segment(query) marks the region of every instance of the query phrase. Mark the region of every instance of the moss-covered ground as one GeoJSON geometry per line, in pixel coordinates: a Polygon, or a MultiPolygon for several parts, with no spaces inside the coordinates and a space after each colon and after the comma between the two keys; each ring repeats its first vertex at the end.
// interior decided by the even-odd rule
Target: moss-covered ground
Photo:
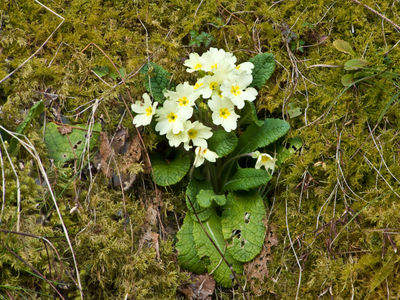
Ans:
{"type": "MultiPolygon", "coordinates": [[[[62,20],[40,3],[66,19],[40,51],[10,77],[0,83],[0,125],[14,132],[34,103],[44,100],[44,112],[30,122],[24,131],[40,157],[40,162],[19,143],[17,149],[6,156],[10,137],[1,130],[2,204],[0,231],[0,299],[80,299],[82,293],[86,299],[185,299],[180,291],[190,275],[178,267],[174,246],[176,233],[185,215],[183,191],[185,183],[165,189],[154,187],[146,160],[146,153],[137,137],[139,131],[148,152],[155,147],[154,137],[145,130],[137,131],[132,124],[132,116],[126,108],[144,93],[141,75],[136,72],[149,59],[169,70],[177,83],[189,77],[181,64],[192,51],[203,52],[207,49],[204,44],[189,46],[192,30],[213,36],[212,46],[233,52],[242,62],[260,52],[274,53],[278,68],[260,93],[256,104],[260,117],[284,118],[292,125],[289,137],[300,136],[304,143],[300,150],[275,173],[274,179],[267,187],[265,200],[271,239],[266,241],[267,266],[260,281],[240,276],[249,298],[274,299],[397,299],[400,294],[400,255],[400,170],[399,47],[400,2],[392,0],[333,1],[329,0],[246,1],[240,0],[169,1],[69,0],[2,0],[0,4],[0,80],[19,66],[45,42],[62,20]],[[43,136],[43,125],[53,121],[74,124],[101,123],[101,141],[89,167],[75,162],[58,167],[49,159],[43,136]],[[364,58],[369,64],[354,84],[345,87],[341,81],[343,75],[356,73],[342,67],[350,58],[364,58]],[[98,78],[92,70],[105,65],[110,69],[125,68],[127,75],[122,83],[108,75],[98,78]],[[344,53],[332,44],[336,40],[345,40],[352,46],[353,54],[344,53]],[[54,202],[40,165],[46,172],[58,206],[54,202]]],[[[228,290],[216,287],[214,299],[238,299],[243,296],[238,288],[228,290]]]]}

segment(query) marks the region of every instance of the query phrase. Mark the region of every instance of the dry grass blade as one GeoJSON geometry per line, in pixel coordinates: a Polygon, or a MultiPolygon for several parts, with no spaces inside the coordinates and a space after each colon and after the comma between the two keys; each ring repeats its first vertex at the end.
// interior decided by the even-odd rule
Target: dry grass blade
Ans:
{"type": "Polygon", "coordinates": [[[52,282],[43,275],[35,268],[27,262],[21,257],[17,254],[5,244],[4,243],[0,241],[0,244],[10,253],[28,267],[38,276],[42,279],[46,281],[59,296],[61,299],[65,300],[65,299],[61,293],[58,290],[52,283],[52,282]]]}
{"type": "Polygon", "coordinates": [[[43,7],[61,19],[63,19],[55,29],[48,37],[38,49],[29,57],[11,72],[3,78],[0,80],[0,84],[9,78],[16,72],[21,68],[30,60],[39,53],[42,49],[52,37],[56,32],[62,25],[65,21],[65,19],[60,15],[55,12],[40,2],[36,0],[33,1],[35,2],[43,7]]]}
{"type": "MultiPolygon", "coordinates": [[[[46,246],[46,252],[47,250],[47,244],[52,249],[57,257],[58,261],[65,270],[66,270],[65,266],[61,257],[59,253],[53,244],[46,238],[42,236],[38,236],[30,233],[23,232],[19,232],[1,229],[0,228],[0,233],[11,234],[16,234],[22,236],[34,238],[41,240],[46,246]]],[[[66,271],[66,273],[71,280],[77,285],[76,281],[70,273],[66,271]]]]}
{"type": "Polygon", "coordinates": [[[400,26],[395,23],[391,20],[377,11],[365,4],[360,2],[361,1],[355,0],[351,0],[355,3],[360,5],[364,7],[375,14],[380,17],[384,20],[388,22],[398,31],[400,31],[400,26]]]}
{"type": "Polygon", "coordinates": [[[4,212],[5,204],[5,194],[6,190],[5,183],[5,177],[4,164],[2,152],[0,146],[0,161],[2,177],[2,205],[0,215],[0,225],[2,222],[2,217],[4,212]]]}
{"type": "Polygon", "coordinates": [[[287,198],[285,198],[285,217],[287,233],[289,239],[290,245],[294,254],[297,264],[299,268],[299,275],[297,288],[296,295],[295,299],[297,300],[299,296],[300,286],[301,286],[302,272],[302,267],[299,260],[296,252],[294,248],[292,239],[290,233],[288,221],[288,213],[287,198]]]}
{"type": "Polygon", "coordinates": [[[39,168],[40,172],[44,179],[55,207],[66,239],[70,250],[72,255],[75,270],[77,279],[77,286],[80,292],[81,299],[83,299],[83,292],[80,278],[80,274],[77,263],[75,253],[73,249],[71,241],[60,210],[57,201],[50,183],[45,169],[42,163],[39,155],[36,149],[29,139],[23,135],[18,134],[10,131],[0,125],[0,128],[17,140],[28,152],[36,161],[39,168]],[[22,140],[23,137],[26,141],[22,140]]]}
{"type": "MultiPolygon", "coordinates": [[[[21,199],[20,184],[19,177],[16,171],[15,167],[9,154],[7,150],[7,148],[4,142],[1,133],[0,135],[0,139],[4,150],[11,167],[16,179],[17,189],[17,232],[20,231],[20,215],[21,203],[21,199]]],[[[2,162],[2,172],[4,176],[4,171],[3,164],[2,162]]],[[[3,190],[3,195],[5,192],[5,185],[4,183],[3,190]]],[[[3,198],[3,205],[5,204],[5,198],[3,198]]],[[[5,178],[3,175],[3,180],[4,182],[5,178]]],[[[3,211],[3,206],[2,207],[2,213],[3,211]]]]}

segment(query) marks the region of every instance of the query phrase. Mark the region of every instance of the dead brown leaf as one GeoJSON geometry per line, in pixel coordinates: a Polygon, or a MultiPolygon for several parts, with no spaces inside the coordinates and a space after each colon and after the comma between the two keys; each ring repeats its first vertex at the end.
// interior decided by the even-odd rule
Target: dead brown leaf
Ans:
{"type": "Polygon", "coordinates": [[[129,133],[127,128],[121,127],[123,128],[118,129],[118,130],[115,134],[114,138],[112,140],[112,145],[111,145],[114,151],[114,153],[118,154],[123,152],[123,149],[125,145],[127,140],[129,137],[129,133]]]}
{"type": "Polygon", "coordinates": [[[58,127],[58,131],[63,135],[64,135],[68,134],[72,132],[72,126],[67,125],[63,124],[63,125],[58,127]]]}
{"type": "Polygon", "coordinates": [[[181,292],[189,299],[204,300],[211,300],[215,289],[215,280],[208,274],[199,275],[191,274],[191,279],[192,283],[188,284],[181,288],[181,292]]]}
{"type": "Polygon", "coordinates": [[[160,260],[160,252],[158,238],[159,238],[159,234],[154,232],[151,232],[152,242],[153,248],[154,248],[156,252],[156,256],[157,260],[160,260]]]}
{"type": "Polygon", "coordinates": [[[110,158],[113,153],[113,151],[109,143],[107,133],[101,131],[100,136],[100,148],[99,152],[100,152],[101,165],[101,169],[103,173],[106,177],[111,178],[111,172],[110,168],[109,161],[110,158]]]}
{"type": "Polygon", "coordinates": [[[120,171],[123,173],[127,171],[132,165],[138,163],[140,160],[142,153],[142,148],[139,137],[135,136],[129,143],[127,146],[126,151],[127,152],[123,153],[122,159],[125,163],[120,167],[120,171]]]}
{"type": "Polygon", "coordinates": [[[247,276],[249,283],[251,289],[255,295],[260,296],[265,294],[265,281],[268,277],[268,264],[271,260],[271,247],[278,245],[277,230],[273,225],[269,225],[265,220],[264,222],[266,229],[266,234],[264,243],[263,248],[259,255],[252,261],[246,264],[245,265],[245,272],[247,276]]]}
{"type": "Polygon", "coordinates": [[[142,168],[140,163],[140,159],[142,155],[142,148],[139,137],[136,136],[129,140],[129,133],[127,128],[120,128],[115,134],[113,138],[110,140],[106,132],[101,132],[100,137],[100,169],[105,176],[110,179],[113,186],[118,187],[122,185],[125,191],[131,187],[136,178],[135,169],[138,174],[142,168]]]}

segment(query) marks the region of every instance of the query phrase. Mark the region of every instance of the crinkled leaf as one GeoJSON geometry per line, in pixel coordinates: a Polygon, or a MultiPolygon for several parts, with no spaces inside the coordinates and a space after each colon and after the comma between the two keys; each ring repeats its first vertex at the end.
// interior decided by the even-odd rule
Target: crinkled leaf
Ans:
{"type": "Polygon", "coordinates": [[[291,119],[299,116],[303,114],[302,113],[301,108],[296,105],[297,104],[291,103],[288,106],[288,112],[289,116],[291,119]]]}
{"type": "Polygon", "coordinates": [[[207,141],[208,143],[208,148],[213,151],[217,153],[219,157],[222,157],[227,155],[233,151],[237,145],[238,141],[238,139],[234,131],[228,132],[224,130],[218,130],[214,132],[212,137],[207,141]]]}
{"type": "Polygon", "coordinates": [[[343,40],[338,39],[333,42],[333,46],[338,50],[345,53],[352,55],[356,55],[355,54],[350,44],[347,42],[343,40]]]}
{"type": "Polygon", "coordinates": [[[252,72],[253,80],[250,86],[253,87],[260,89],[271,76],[275,69],[275,63],[274,56],[270,53],[260,53],[249,60],[250,62],[254,64],[254,68],[252,72]]]}
{"type": "Polygon", "coordinates": [[[164,102],[165,98],[163,91],[168,88],[170,80],[171,75],[164,68],[153,62],[149,62],[144,65],[140,72],[141,74],[145,75],[144,80],[144,84],[147,90],[150,94],[157,102],[162,103],[164,102]]]}
{"type": "Polygon", "coordinates": [[[206,272],[206,269],[204,263],[198,255],[195,245],[193,235],[193,221],[189,214],[187,214],[181,227],[179,231],[176,236],[178,240],[176,244],[176,247],[178,251],[178,260],[180,265],[185,269],[194,273],[200,274],[206,272]]]}
{"type": "MultiPolygon", "coordinates": [[[[43,112],[44,108],[44,106],[43,101],[38,101],[31,107],[27,115],[24,120],[20,123],[15,132],[20,134],[24,134],[25,129],[30,123],[33,119],[38,118],[41,113],[43,112]]],[[[17,139],[13,138],[10,141],[9,152],[13,154],[16,152],[18,143],[17,139]]]]}
{"type": "MultiPolygon", "coordinates": [[[[233,277],[231,271],[227,264],[222,259],[220,254],[206,235],[199,223],[193,222],[193,235],[198,254],[200,258],[208,258],[209,262],[207,265],[207,269],[218,283],[225,287],[232,287],[233,277]]],[[[233,258],[231,254],[226,251],[225,241],[222,234],[220,218],[214,212],[207,221],[203,222],[203,225],[208,234],[222,253],[232,267],[234,271],[240,274],[243,270],[242,264],[233,258]]]]}
{"type": "Polygon", "coordinates": [[[303,143],[300,137],[289,138],[286,144],[286,146],[282,145],[279,146],[277,150],[277,164],[280,165],[292,156],[298,151],[299,151],[303,144],[303,143]]]}
{"type": "Polygon", "coordinates": [[[199,35],[199,32],[195,30],[192,30],[189,32],[191,36],[191,41],[189,42],[189,46],[193,46],[200,47],[202,43],[205,47],[207,47],[215,40],[213,36],[208,33],[204,32],[201,32],[199,35]]]}
{"type": "MultiPolygon", "coordinates": [[[[63,125],[59,125],[50,122],[46,124],[45,141],[49,158],[53,159],[56,165],[61,165],[68,161],[76,159],[80,159],[83,151],[86,147],[88,130],[88,126],[85,124],[76,124],[70,127],[67,134],[60,133],[64,127],[63,125]]],[[[97,146],[101,129],[101,123],[95,123],[92,128],[92,134],[89,140],[90,144],[90,150],[97,146]]]]}
{"type": "Polygon", "coordinates": [[[366,60],[359,58],[355,58],[357,59],[352,59],[345,62],[344,67],[345,70],[356,70],[361,69],[365,67],[369,64],[366,60]]]}
{"type": "Polygon", "coordinates": [[[225,195],[219,195],[215,194],[213,190],[209,189],[205,190],[201,189],[203,190],[200,190],[196,197],[197,201],[197,202],[201,207],[206,208],[210,207],[212,203],[212,201],[215,201],[219,206],[225,205],[226,201],[226,199],[225,195]]]}
{"type": "Polygon", "coordinates": [[[260,127],[256,125],[250,125],[245,131],[239,138],[238,145],[235,151],[237,154],[246,153],[254,151],[259,148],[266,146],[272,143],[287,133],[290,127],[286,121],[279,119],[265,119],[264,124],[260,127]]]}
{"type": "Polygon", "coordinates": [[[108,73],[109,75],[109,68],[106,66],[97,66],[93,68],[92,67],[92,71],[98,76],[101,78],[107,75],[108,73]]]}
{"type": "Polygon", "coordinates": [[[240,124],[244,125],[255,124],[258,126],[262,126],[263,125],[263,121],[258,119],[256,109],[254,103],[249,101],[245,101],[245,105],[241,111],[240,112],[240,124]]]}
{"type": "Polygon", "coordinates": [[[161,186],[167,186],[172,185],[178,182],[186,175],[189,170],[191,165],[191,161],[189,155],[182,151],[179,151],[175,157],[171,160],[167,160],[156,154],[151,155],[151,160],[155,183],[161,186]]]}
{"type": "Polygon", "coordinates": [[[227,202],[221,218],[222,231],[225,240],[231,240],[227,251],[237,260],[243,262],[247,262],[251,260],[260,253],[264,242],[265,233],[266,229],[262,220],[265,216],[265,209],[262,199],[256,191],[251,193],[229,193],[227,197],[227,202]]]}
{"type": "Polygon", "coordinates": [[[239,167],[236,172],[226,183],[224,187],[224,190],[228,191],[249,190],[265,184],[272,178],[270,174],[264,169],[246,168],[241,168],[239,167]]]}
{"type": "Polygon", "coordinates": [[[192,206],[192,204],[200,220],[203,221],[207,220],[213,212],[212,208],[201,207],[197,201],[197,196],[201,190],[211,190],[212,188],[211,184],[206,181],[200,181],[194,178],[193,177],[188,185],[186,191],[186,204],[189,211],[193,219],[196,223],[198,221],[194,213],[192,206]]]}

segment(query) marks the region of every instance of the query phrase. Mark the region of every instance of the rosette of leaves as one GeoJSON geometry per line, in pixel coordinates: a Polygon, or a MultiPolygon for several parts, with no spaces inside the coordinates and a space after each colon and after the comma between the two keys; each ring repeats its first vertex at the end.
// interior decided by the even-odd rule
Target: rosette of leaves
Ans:
{"type": "Polygon", "coordinates": [[[346,41],[338,39],[333,42],[333,46],[339,51],[346,54],[350,55],[352,58],[346,61],[343,65],[344,70],[349,72],[341,76],[341,82],[345,87],[349,87],[361,80],[374,74],[374,72],[367,69],[369,62],[362,58],[357,57],[351,45],[346,41]]]}
{"type": "MultiPolygon", "coordinates": [[[[241,135],[234,131],[228,132],[222,129],[214,131],[212,137],[207,140],[208,148],[217,154],[219,159],[214,163],[206,163],[192,172],[186,191],[186,202],[188,211],[183,224],[177,235],[178,260],[182,267],[194,273],[202,273],[207,272],[213,275],[216,281],[225,287],[231,287],[233,283],[233,272],[241,273],[243,269],[243,264],[250,261],[260,253],[265,238],[265,227],[262,221],[265,216],[265,210],[263,198],[258,194],[258,188],[268,183],[272,177],[271,173],[267,170],[254,168],[254,161],[250,161],[249,153],[270,146],[280,150],[277,156],[282,161],[292,154],[291,150],[281,146],[283,138],[289,130],[289,125],[286,121],[270,118],[259,120],[253,103],[246,101],[246,105],[240,112],[241,135]],[[243,164],[239,159],[247,157],[247,161],[243,164]]],[[[151,157],[155,182],[162,186],[172,185],[180,181],[189,171],[193,163],[192,157],[180,151],[170,159],[166,159],[156,154],[151,157]]],[[[275,62],[272,54],[262,53],[249,60],[254,64],[252,87],[260,89],[271,76],[275,68],[275,62]]],[[[167,74],[153,65],[152,75],[148,75],[146,87],[153,95],[162,95],[169,79],[157,77],[167,74]]]]}
{"type": "MultiPolygon", "coordinates": [[[[261,251],[265,235],[265,229],[262,220],[265,216],[264,203],[256,188],[268,183],[271,178],[270,173],[265,170],[239,166],[235,158],[241,155],[272,144],[287,133],[289,126],[285,121],[274,119],[265,119],[260,127],[257,123],[250,124],[240,137],[230,133],[217,131],[209,141],[209,148],[219,154],[223,162],[220,166],[218,179],[217,183],[212,184],[205,178],[201,180],[194,178],[190,181],[186,193],[186,202],[189,211],[177,236],[178,259],[182,267],[194,273],[202,273],[208,270],[223,287],[232,287],[232,270],[240,274],[244,262],[252,261],[261,251]],[[221,257],[221,252],[225,256],[225,261],[221,257]],[[225,263],[228,262],[232,269],[225,263]],[[213,186],[217,186],[217,190],[213,186]]],[[[288,149],[282,147],[282,152],[286,159],[290,153],[288,149]]]]}

